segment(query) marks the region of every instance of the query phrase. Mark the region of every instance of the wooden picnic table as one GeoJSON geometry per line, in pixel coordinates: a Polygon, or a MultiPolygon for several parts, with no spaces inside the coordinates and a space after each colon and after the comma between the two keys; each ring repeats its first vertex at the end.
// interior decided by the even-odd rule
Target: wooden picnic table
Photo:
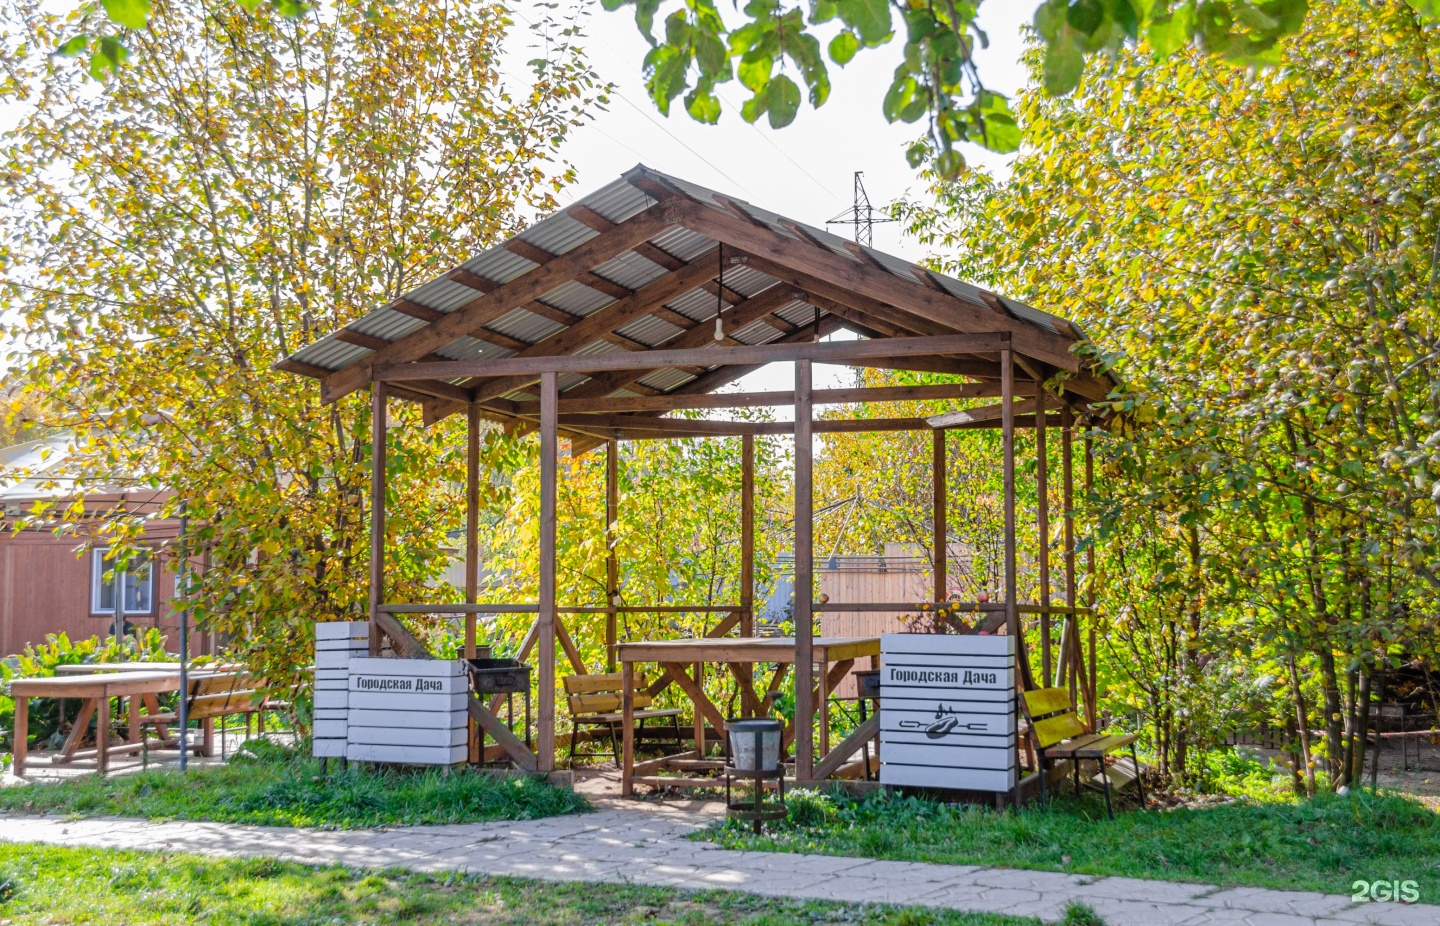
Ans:
{"type": "MultiPolygon", "coordinates": [[[[63,699],[76,698],[84,701],[71,732],[60,754],[53,759],[57,764],[93,757],[102,776],[107,771],[109,754],[134,752],[143,748],[140,703],[148,698],[147,709],[155,714],[158,694],[179,691],[180,678],[178,669],[171,671],[121,671],[40,678],[13,679],[9,686],[15,703],[13,772],[18,777],[24,777],[27,753],[29,699],[39,697],[63,699]],[[122,746],[109,747],[110,698],[128,698],[128,740],[122,746]],[[92,716],[98,716],[96,743],[94,751],[79,752],[78,747],[92,716]]],[[[161,729],[160,734],[163,741],[166,733],[161,729]]]]}
{"type": "MultiPolygon", "coordinates": [[[[55,671],[56,675],[84,675],[111,672],[179,672],[181,663],[176,662],[113,662],[85,663],[56,666],[55,671]]],[[[236,671],[244,668],[239,664],[209,664],[198,666],[192,664],[190,669],[191,673],[207,673],[236,671]]]]}
{"type": "MultiPolygon", "coordinates": [[[[624,676],[622,707],[628,717],[633,711],[635,663],[656,663],[662,675],[648,689],[654,695],[673,681],[695,705],[695,756],[680,755],[653,760],[637,771],[634,761],[634,728],[625,722],[622,773],[622,793],[631,794],[635,783],[653,784],[662,781],[638,773],[668,767],[704,769],[723,767],[723,761],[706,760],[700,752],[706,721],[723,737],[726,719],[704,691],[704,666],[711,663],[725,665],[739,686],[743,716],[767,716],[785,676],[795,661],[795,639],[786,637],[705,638],[619,643],[618,654],[624,676]],[[755,689],[753,667],[756,663],[776,666],[763,695],[755,689]]],[[[819,759],[830,750],[828,697],[861,658],[870,657],[872,668],[879,668],[880,637],[816,637],[812,643],[813,659],[819,667],[815,702],[820,722],[819,759]]],[[[795,737],[794,721],[786,727],[781,750],[795,737]]],[[[685,784],[685,779],[664,778],[664,784],[685,784]]]]}

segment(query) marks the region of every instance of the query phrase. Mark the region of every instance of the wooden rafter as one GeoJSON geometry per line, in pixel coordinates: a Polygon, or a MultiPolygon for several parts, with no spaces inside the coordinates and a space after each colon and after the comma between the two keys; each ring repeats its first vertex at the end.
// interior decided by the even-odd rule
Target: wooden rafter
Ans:
{"type": "Polygon", "coordinates": [[[376,365],[413,360],[469,334],[510,311],[531,301],[652,237],[674,224],[676,216],[669,203],[644,211],[543,265],[539,266],[490,292],[482,294],[439,320],[397,341],[354,364],[327,376],[322,383],[322,401],[333,402],[372,380],[376,365]]]}
{"type": "Polygon", "coordinates": [[[1078,360],[1069,350],[1071,342],[1061,335],[930,289],[916,280],[903,278],[825,249],[744,220],[726,210],[692,200],[672,201],[680,223],[693,231],[797,271],[821,276],[852,291],[958,330],[982,332],[1008,332],[1014,337],[1016,350],[1069,370],[1079,370],[1078,360]]]}

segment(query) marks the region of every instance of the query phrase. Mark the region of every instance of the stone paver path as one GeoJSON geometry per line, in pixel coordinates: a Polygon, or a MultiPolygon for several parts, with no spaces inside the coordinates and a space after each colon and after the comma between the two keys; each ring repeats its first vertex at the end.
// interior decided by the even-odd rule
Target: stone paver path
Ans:
{"type": "Polygon", "coordinates": [[[1440,905],[1354,904],[1345,896],[1087,876],[1008,869],[727,850],[684,838],[710,819],[704,814],[656,805],[629,805],[624,810],[611,805],[591,814],[519,822],[395,828],[385,830],[321,831],[196,822],[153,823],[119,818],[68,820],[52,817],[0,816],[0,841],[123,849],[180,851],[221,856],[268,856],[302,862],[372,868],[402,867],[427,872],[461,871],[542,879],[633,883],[691,889],[722,888],[763,895],[849,902],[879,902],[993,912],[1057,921],[1070,901],[1088,903],[1112,926],[1208,926],[1213,923],[1252,926],[1438,926],[1440,905]]]}

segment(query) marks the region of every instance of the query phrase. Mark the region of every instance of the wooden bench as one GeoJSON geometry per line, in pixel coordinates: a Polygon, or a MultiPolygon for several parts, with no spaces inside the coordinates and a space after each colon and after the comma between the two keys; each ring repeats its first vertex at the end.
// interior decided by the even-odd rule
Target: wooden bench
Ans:
{"type": "MultiPolygon", "coordinates": [[[[206,731],[206,741],[202,747],[206,755],[211,752],[210,727],[206,722],[239,714],[247,714],[247,729],[250,714],[262,714],[267,702],[258,690],[256,680],[249,672],[243,671],[198,672],[190,676],[186,693],[187,709],[187,721],[201,721],[206,731]]],[[[159,728],[178,723],[178,712],[145,715],[144,721],[159,728]]],[[[225,737],[221,736],[221,754],[225,758],[225,737]]]]}
{"type": "MultiPolygon", "coordinates": [[[[568,675],[563,681],[573,725],[570,743],[569,764],[571,768],[577,755],[582,758],[599,757],[604,753],[577,753],[576,748],[581,727],[602,728],[610,740],[612,753],[617,766],[621,764],[620,747],[624,720],[622,695],[624,689],[623,676],[619,673],[568,675]]],[[[678,750],[681,739],[678,721],[680,709],[648,709],[655,699],[646,691],[647,681],[637,673],[633,683],[634,718],[637,738],[643,739],[648,732],[652,738],[672,739],[678,750]],[[666,718],[670,720],[669,726],[659,728],[647,727],[647,721],[666,718]]]]}
{"type": "Polygon", "coordinates": [[[1070,760],[1074,765],[1076,795],[1080,793],[1080,762],[1086,759],[1099,762],[1099,772],[1096,777],[1102,784],[1108,816],[1113,819],[1112,796],[1112,776],[1118,779],[1115,788],[1120,789],[1132,781],[1137,785],[1142,809],[1146,801],[1135,751],[1136,735],[1090,732],[1077,714],[1066,689],[1051,688],[1027,691],[1023,694],[1030,731],[1037,753],[1042,793],[1044,795],[1046,769],[1057,761],[1070,760]],[[1110,755],[1128,746],[1132,764],[1129,769],[1107,768],[1105,759],[1110,755]]]}

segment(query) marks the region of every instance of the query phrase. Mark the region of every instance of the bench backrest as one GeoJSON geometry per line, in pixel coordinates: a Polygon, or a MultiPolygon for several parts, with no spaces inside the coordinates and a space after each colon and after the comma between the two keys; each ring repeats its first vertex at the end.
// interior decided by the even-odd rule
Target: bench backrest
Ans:
{"type": "MultiPolygon", "coordinates": [[[[578,716],[615,712],[622,709],[623,677],[622,673],[603,673],[599,674],[573,675],[564,677],[563,682],[571,715],[578,716]]],[[[650,706],[655,699],[645,691],[646,681],[642,675],[636,674],[633,684],[633,700],[636,710],[650,706]]]]}
{"type": "Polygon", "coordinates": [[[1039,745],[1043,749],[1065,740],[1089,732],[1073,707],[1068,690],[1061,688],[1048,688],[1023,692],[1027,714],[1030,719],[1031,728],[1039,745]]]}
{"type": "Polygon", "coordinates": [[[249,672],[209,672],[190,681],[187,711],[188,719],[199,720],[255,710],[261,699],[255,685],[255,680],[249,672]]]}

